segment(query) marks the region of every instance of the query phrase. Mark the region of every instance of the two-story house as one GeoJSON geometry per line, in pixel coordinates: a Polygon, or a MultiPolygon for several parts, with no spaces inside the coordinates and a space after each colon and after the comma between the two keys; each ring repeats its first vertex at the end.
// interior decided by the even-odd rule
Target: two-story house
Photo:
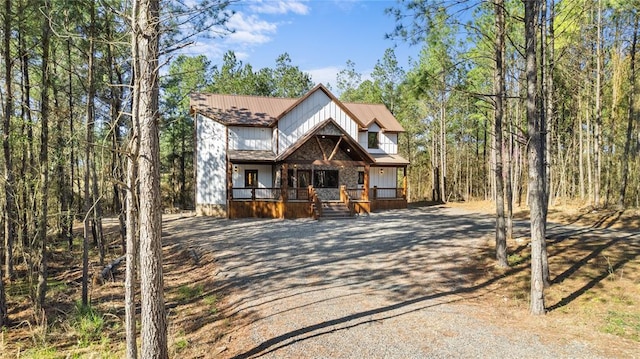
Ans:
{"type": "Polygon", "coordinates": [[[397,154],[398,135],[405,131],[397,120],[383,104],[343,103],[322,85],[318,85],[299,99],[213,94],[192,94],[191,99],[191,112],[195,119],[196,209],[199,214],[223,216],[230,218],[249,217],[293,218],[322,216],[323,210],[329,211],[328,205],[343,207],[347,214],[406,207],[406,169],[409,162],[397,154]]]}

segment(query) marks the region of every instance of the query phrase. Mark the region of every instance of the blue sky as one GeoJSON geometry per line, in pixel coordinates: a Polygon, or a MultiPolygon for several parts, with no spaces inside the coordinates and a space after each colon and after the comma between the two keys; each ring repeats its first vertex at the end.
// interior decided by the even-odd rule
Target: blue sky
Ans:
{"type": "Polygon", "coordinates": [[[265,67],[274,67],[277,56],[285,52],[289,54],[293,64],[312,75],[314,82],[329,84],[335,89],[336,74],[346,66],[347,60],[352,60],[356,66],[356,70],[366,76],[371,72],[377,60],[381,59],[387,48],[394,47],[399,64],[407,71],[410,58],[417,59],[420,48],[398,40],[385,40],[385,34],[391,32],[395,25],[395,20],[390,16],[384,14],[384,9],[396,5],[396,1],[382,0],[243,0],[233,6],[236,12],[227,25],[236,31],[222,38],[202,39],[185,52],[192,54],[206,54],[214,64],[220,64],[222,56],[227,50],[233,50],[243,63],[250,63],[255,70],[265,67]]]}

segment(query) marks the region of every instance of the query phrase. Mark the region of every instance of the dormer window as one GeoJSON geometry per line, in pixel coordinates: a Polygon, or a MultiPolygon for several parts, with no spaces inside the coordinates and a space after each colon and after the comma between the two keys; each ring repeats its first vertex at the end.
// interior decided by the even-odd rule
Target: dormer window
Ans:
{"type": "Polygon", "coordinates": [[[368,148],[371,149],[378,149],[379,147],[378,132],[368,132],[368,148]]]}

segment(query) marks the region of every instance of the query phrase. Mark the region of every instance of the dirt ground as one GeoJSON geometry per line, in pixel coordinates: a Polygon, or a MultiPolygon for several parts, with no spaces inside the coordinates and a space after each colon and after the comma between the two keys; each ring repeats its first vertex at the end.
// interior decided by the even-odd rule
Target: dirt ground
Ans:
{"type": "MultiPolygon", "coordinates": [[[[594,357],[637,357],[640,347],[640,244],[638,240],[640,216],[638,211],[595,210],[584,206],[566,205],[552,208],[549,215],[548,246],[552,285],[545,291],[548,314],[540,318],[528,314],[529,283],[526,210],[515,210],[516,227],[513,240],[509,241],[509,270],[495,268],[493,259],[492,204],[485,202],[448,204],[447,208],[460,211],[461,216],[477,216],[483,224],[478,239],[483,245],[469,251],[465,263],[465,273],[473,273],[465,283],[470,289],[482,285],[482,292],[470,290],[456,299],[463,316],[476,319],[506,338],[517,332],[531,333],[541,343],[588,343],[594,357]]],[[[250,278],[234,278],[235,271],[228,268],[229,258],[239,267],[248,259],[260,264],[256,257],[238,255],[227,248],[206,244],[212,238],[250,234],[260,236],[259,221],[190,220],[191,213],[166,215],[163,228],[165,289],[171,357],[179,358],[223,358],[239,356],[268,343],[269,334],[252,332],[250,323],[260,320],[260,311],[241,310],[239,299],[247,293],[269,299],[268,286],[260,287],[264,279],[279,281],[280,277],[266,278],[284,270],[273,263],[263,263],[266,272],[250,278]]],[[[85,328],[79,319],[73,305],[79,297],[81,272],[77,262],[79,246],[70,253],[62,248],[52,251],[52,283],[47,310],[50,318],[45,329],[30,308],[23,285],[9,284],[8,291],[12,326],[0,334],[0,358],[121,357],[124,349],[122,269],[116,271],[113,279],[103,283],[94,282],[90,290],[93,307],[102,320],[97,328],[85,328]]],[[[120,255],[115,233],[106,258],[115,258],[120,255]]],[[[314,285],[321,281],[323,275],[304,272],[305,280],[314,285]]],[[[452,330],[437,334],[445,341],[456,335],[452,330]]],[[[92,263],[94,274],[101,269],[94,252],[92,263]]],[[[249,253],[254,244],[247,242],[240,245],[249,253]]],[[[114,231],[116,223],[107,221],[107,227],[114,231]]],[[[391,352],[386,357],[402,357],[391,352]]],[[[293,248],[294,255],[302,249],[293,248]]],[[[415,268],[411,275],[419,275],[415,268]]]]}

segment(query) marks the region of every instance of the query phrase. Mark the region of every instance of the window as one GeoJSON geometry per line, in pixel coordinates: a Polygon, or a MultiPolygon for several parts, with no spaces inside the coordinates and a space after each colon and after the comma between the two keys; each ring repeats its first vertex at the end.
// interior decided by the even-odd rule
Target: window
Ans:
{"type": "Polygon", "coordinates": [[[377,149],[379,148],[378,133],[379,132],[368,132],[368,148],[371,149],[377,149]]]}
{"type": "Polygon", "coordinates": [[[358,171],[358,180],[357,184],[360,185],[364,185],[364,171],[358,171]]]}
{"type": "Polygon", "coordinates": [[[339,176],[337,170],[316,170],[314,173],[314,187],[319,188],[338,188],[339,176]]]}
{"type": "Polygon", "coordinates": [[[258,187],[258,170],[245,170],[245,188],[252,188],[258,187]]]}
{"type": "Polygon", "coordinates": [[[306,188],[310,185],[311,170],[297,170],[297,178],[294,174],[294,170],[290,169],[288,171],[288,186],[292,188],[306,188]]]}

